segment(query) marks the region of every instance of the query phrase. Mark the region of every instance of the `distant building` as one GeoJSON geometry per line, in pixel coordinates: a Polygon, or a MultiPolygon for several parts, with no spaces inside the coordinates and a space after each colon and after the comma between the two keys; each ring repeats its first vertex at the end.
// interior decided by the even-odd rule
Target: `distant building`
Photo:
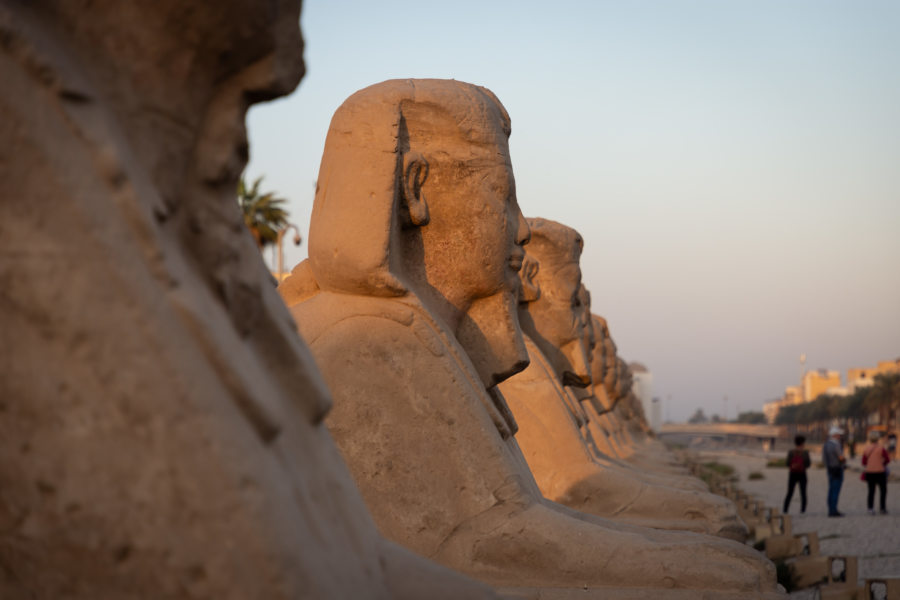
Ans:
{"type": "Polygon", "coordinates": [[[823,369],[808,372],[803,375],[801,386],[790,386],[786,388],[784,396],[780,399],[763,405],[763,412],[769,424],[773,424],[779,410],[783,407],[813,401],[823,394],[842,396],[854,393],[857,389],[873,385],[876,375],[891,373],[900,373],[900,358],[889,361],[879,361],[877,367],[850,368],[847,372],[847,385],[842,387],[840,372],[823,369]]]}
{"type": "Polygon", "coordinates": [[[652,373],[642,364],[638,362],[632,362],[629,365],[633,378],[632,390],[635,395],[640,401],[649,426],[653,431],[658,431],[661,425],[661,408],[658,400],[654,402],[652,390],[652,384],[653,380],[652,373]]]}
{"type": "Polygon", "coordinates": [[[848,393],[854,393],[856,389],[873,385],[876,375],[900,372],[900,358],[893,361],[879,361],[877,367],[872,367],[852,368],[847,370],[847,383],[848,393]]]}
{"type": "Polygon", "coordinates": [[[839,371],[830,371],[826,369],[819,369],[805,373],[802,380],[803,396],[804,402],[810,402],[816,399],[820,395],[828,392],[830,388],[841,388],[841,377],[839,371]]]}
{"type": "Polygon", "coordinates": [[[874,384],[874,376],[877,371],[873,368],[852,368],[847,370],[847,386],[851,393],[856,391],[857,389],[870,386],[874,384]]]}
{"type": "Polygon", "coordinates": [[[766,422],[770,425],[774,424],[775,420],[780,409],[782,405],[780,399],[775,401],[769,402],[763,404],[762,411],[766,419],[766,422]]]}
{"type": "Polygon", "coordinates": [[[769,424],[773,424],[777,415],[779,410],[784,406],[799,404],[804,402],[801,386],[788,386],[784,394],[781,399],[763,404],[763,412],[769,424]]]}
{"type": "Polygon", "coordinates": [[[878,361],[877,374],[900,373],[900,357],[891,361],[878,361]]]}
{"type": "Polygon", "coordinates": [[[651,403],[651,412],[648,418],[649,419],[648,423],[654,431],[659,431],[662,424],[662,403],[659,397],[653,397],[651,403]]]}

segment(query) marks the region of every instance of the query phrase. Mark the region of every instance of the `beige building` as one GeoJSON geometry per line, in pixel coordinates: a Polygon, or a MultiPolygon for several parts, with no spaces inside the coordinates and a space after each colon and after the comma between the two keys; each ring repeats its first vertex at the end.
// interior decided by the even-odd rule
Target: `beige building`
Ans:
{"type": "Polygon", "coordinates": [[[763,407],[763,412],[769,424],[773,424],[779,410],[784,406],[799,404],[804,402],[801,386],[788,386],[782,398],[778,400],[764,404],[763,407]]]}
{"type": "Polygon", "coordinates": [[[855,392],[859,388],[871,386],[874,382],[874,377],[878,370],[874,368],[864,368],[852,368],[847,370],[847,386],[851,393],[855,392]]]}
{"type": "Polygon", "coordinates": [[[852,368],[847,370],[847,386],[849,393],[853,393],[857,388],[872,386],[876,375],[900,372],[900,358],[892,361],[879,361],[876,367],[872,367],[852,368]]]}
{"type": "Polygon", "coordinates": [[[813,401],[822,394],[843,395],[853,394],[857,388],[873,385],[875,375],[900,372],[900,358],[894,360],[884,361],[879,361],[876,367],[864,367],[847,369],[847,385],[842,387],[840,372],[823,369],[806,372],[803,377],[801,386],[788,386],[785,391],[784,396],[780,399],[763,405],[763,412],[769,424],[773,423],[781,407],[813,401]]]}
{"type": "Polygon", "coordinates": [[[839,371],[830,371],[826,369],[819,369],[805,373],[800,386],[788,386],[781,399],[767,403],[763,405],[763,412],[769,424],[773,424],[778,412],[782,407],[814,401],[819,395],[826,393],[844,395],[848,392],[841,385],[841,379],[839,371]]]}
{"type": "Polygon", "coordinates": [[[774,424],[775,419],[782,405],[780,400],[763,404],[762,411],[766,419],[766,422],[771,425],[774,424]]]}
{"type": "Polygon", "coordinates": [[[900,372],[900,358],[889,361],[878,361],[877,374],[896,373],[900,372]]]}
{"type": "Polygon", "coordinates": [[[810,402],[814,400],[821,394],[828,393],[834,388],[841,388],[841,374],[837,371],[832,371],[825,369],[819,369],[805,373],[802,380],[803,402],[810,402]]]}

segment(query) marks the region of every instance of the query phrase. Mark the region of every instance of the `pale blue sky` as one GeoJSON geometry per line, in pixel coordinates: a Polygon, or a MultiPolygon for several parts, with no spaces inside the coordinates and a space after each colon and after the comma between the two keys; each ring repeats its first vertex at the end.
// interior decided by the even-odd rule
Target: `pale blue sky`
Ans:
{"type": "MultiPolygon", "coordinates": [[[[394,77],[453,78],[486,86],[496,93],[512,117],[511,149],[520,205],[525,215],[549,218],[576,227],[587,241],[581,267],[597,313],[607,317],[623,357],[644,362],[654,375],[654,391],[673,420],[685,419],[697,408],[720,415],[727,395],[729,412],[755,410],[799,379],[799,353],[807,353],[807,366],[840,370],[900,357],[900,4],[892,0],[729,0],[433,2],[306,0],[301,21],[306,43],[307,75],[291,97],[254,108],[250,113],[251,177],[266,175],[264,186],[289,198],[293,220],[306,230],[325,135],[332,112],[351,92],[394,77]]],[[[305,245],[286,252],[289,267],[305,257],[305,245]]]]}

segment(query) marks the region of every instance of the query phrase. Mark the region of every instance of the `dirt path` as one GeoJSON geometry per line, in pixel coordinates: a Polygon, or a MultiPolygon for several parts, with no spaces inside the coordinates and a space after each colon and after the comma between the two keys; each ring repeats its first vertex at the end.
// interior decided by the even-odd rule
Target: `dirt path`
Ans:
{"type": "MultiPolygon", "coordinates": [[[[856,555],[859,559],[860,584],[867,577],[900,577],[900,483],[895,479],[888,484],[887,501],[888,515],[870,516],[866,509],[867,484],[859,479],[856,463],[851,462],[851,468],[846,472],[839,502],[839,510],[847,515],[842,518],[828,518],[826,505],[827,479],[825,469],[814,467],[821,459],[813,454],[813,468],[808,471],[808,504],[806,514],[800,515],[799,489],[795,491],[789,511],[794,531],[798,533],[818,531],[821,553],[831,555],[856,555]]],[[[766,468],[767,456],[761,452],[739,451],[699,452],[702,461],[714,460],[734,466],[739,479],[737,486],[773,507],[781,508],[786,492],[788,474],[786,468],[766,468]],[[764,478],[756,480],[747,479],[751,472],[761,473],[764,478]]],[[[783,453],[769,455],[783,459],[783,453]]],[[[875,506],[877,511],[878,501],[876,493],[875,506]]]]}

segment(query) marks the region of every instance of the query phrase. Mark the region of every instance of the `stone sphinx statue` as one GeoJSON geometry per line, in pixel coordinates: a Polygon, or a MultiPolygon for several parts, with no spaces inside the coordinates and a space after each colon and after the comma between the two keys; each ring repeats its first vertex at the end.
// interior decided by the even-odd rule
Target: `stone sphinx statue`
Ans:
{"type": "Polygon", "coordinates": [[[243,122],[249,103],[289,93],[304,73],[297,1],[251,3],[226,0],[205,6],[172,1],[124,3],[0,2],[0,173],[10,195],[0,202],[0,574],[0,599],[128,599],[497,598],[489,588],[416,556],[380,536],[322,421],[331,399],[242,222],[233,195],[248,152],[243,122]]]}
{"type": "Polygon", "coordinates": [[[578,589],[580,597],[608,597],[612,589],[671,588],[765,594],[775,587],[772,566],[747,547],[704,536],[636,528],[576,512],[543,499],[515,440],[517,425],[496,384],[525,368],[529,357],[517,317],[518,277],[530,231],[518,208],[508,146],[510,119],[497,98],[487,89],[451,80],[393,80],[370,86],[352,95],[335,113],[326,139],[309,235],[309,256],[281,286],[282,293],[332,392],[335,404],[327,422],[381,531],[391,539],[442,564],[525,597],[551,589],[578,589]]]}
{"type": "MultiPolygon", "coordinates": [[[[528,312],[520,314],[527,329],[535,328],[535,339],[541,340],[541,348],[550,353],[554,344],[571,344],[579,335],[583,346],[590,355],[591,384],[586,386],[574,383],[570,376],[564,390],[568,399],[573,397],[580,401],[588,422],[581,430],[595,459],[602,464],[622,464],[617,461],[621,445],[627,443],[633,446],[633,440],[614,440],[609,432],[623,428],[611,414],[612,403],[607,409],[603,385],[599,385],[602,401],[593,394],[598,388],[594,381],[603,382],[606,377],[613,398],[630,393],[631,375],[624,362],[618,357],[604,320],[601,327],[594,327],[595,321],[590,312],[591,301],[590,294],[582,283],[575,292],[575,281],[580,279],[580,269],[578,265],[582,243],[576,232],[564,226],[540,219],[533,219],[532,226],[546,232],[545,238],[556,243],[532,244],[530,254],[542,256],[550,268],[542,283],[550,289],[557,287],[567,290],[567,297],[560,303],[561,307],[571,306],[569,315],[562,309],[556,314],[539,305],[550,300],[522,302],[522,308],[528,312]],[[545,334],[536,333],[538,325],[545,334]],[[578,272],[577,279],[570,274],[578,272]],[[607,378],[607,368],[612,376],[607,378]]],[[[694,478],[658,478],[652,471],[672,472],[668,466],[656,464],[642,465],[643,471],[635,476],[650,482],[679,488],[708,491],[706,486],[694,478]]],[[[564,363],[555,370],[560,383],[566,379],[566,368],[584,370],[582,366],[567,367],[564,363]]],[[[682,474],[686,471],[681,466],[678,474],[682,474]]],[[[532,256],[526,256],[526,261],[532,260],[532,256]]]]}
{"type": "Polygon", "coordinates": [[[581,408],[572,391],[565,388],[564,381],[586,386],[592,379],[587,356],[591,339],[589,311],[581,284],[580,258],[582,245],[581,236],[574,230],[555,222],[542,219],[528,219],[533,235],[526,255],[539,263],[534,281],[540,291],[535,300],[520,304],[520,321],[526,336],[531,362],[528,368],[499,385],[519,425],[517,440],[542,493],[547,498],[583,512],[651,527],[695,531],[743,540],[747,531],[729,500],[698,490],[694,484],[679,486],[671,477],[630,467],[605,453],[608,448],[603,438],[603,449],[581,426],[570,408],[573,404],[581,408]]]}
{"type": "Polygon", "coordinates": [[[624,359],[618,356],[616,344],[610,334],[606,320],[602,317],[592,314],[592,322],[597,342],[592,358],[592,376],[595,383],[591,388],[591,395],[589,399],[595,409],[617,433],[620,444],[627,451],[635,447],[638,442],[646,440],[643,427],[632,427],[623,416],[622,405],[631,395],[632,375],[624,359]]]}
{"type": "MultiPolygon", "coordinates": [[[[644,472],[662,473],[678,477],[665,479],[666,484],[685,489],[708,491],[708,487],[699,479],[689,476],[689,471],[677,461],[663,445],[648,436],[649,428],[641,410],[634,415],[635,427],[633,431],[625,425],[608,397],[602,384],[593,384],[587,388],[569,388],[578,399],[589,417],[589,429],[595,442],[594,446],[603,452],[601,459],[610,458],[621,461],[644,472]]],[[[628,388],[627,401],[639,404],[638,400],[631,392],[631,373],[625,362],[618,357],[605,320],[590,313],[591,301],[589,293],[582,285],[580,307],[588,332],[589,345],[592,349],[591,365],[592,379],[602,383],[607,375],[607,354],[611,357],[610,364],[614,379],[610,380],[612,397],[617,398],[621,389],[618,372],[622,372],[621,379],[628,388]]],[[[736,531],[738,538],[742,534],[736,531]]]]}
{"type": "MultiPolygon", "coordinates": [[[[622,426],[595,394],[597,387],[594,381],[600,382],[601,388],[604,375],[606,350],[607,346],[602,338],[602,332],[596,331],[593,317],[590,312],[591,300],[590,294],[583,284],[579,287],[577,311],[584,331],[583,339],[585,348],[590,348],[591,384],[585,387],[568,386],[566,390],[579,401],[587,417],[587,436],[591,442],[589,446],[596,458],[603,460],[610,458],[620,458],[625,454],[632,454],[633,439],[626,442],[621,434],[622,426]]],[[[706,491],[706,487],[698,480],[700,488],[692,487],[706,491]]],[[[651,465],[650,471],[654,470],[651,465]]]]}
{"type": "Polygon", "coordinates": [[[646,434],[648,429],[645,419],[640,418],[635,422],[635,411],[625,406],[629,403],[639,402],[631,391],[632,375],[624,359],[618,356],[616,345],[610,333],[607,321],[598,315],[592,315],[592,321],[598,342],[592,357],[592,374],[594,381],[603,383],[592,385],[590,402],[602,416],[608,426],[616,432],[616,438],[619,443],[619,456],[631,462],[660,469],[664,465],[666,471],[684,474],[686,470],[674,460],[662,444],[655,440],[649,440],[646,434]],[[642,456],[646,456],[647,461],[638,460],[642,456]]]}
{"type": "Polygon", "coordinates": [[[593,442],[592,450],[607,456],[619,457],[623,451],[623,447],[626,443],[619,434],[620,425],[611,419],[610,413],[595,394],[597,386],[602,386],[606,356],[606,347],[601,332],[596,329],[594,319],[590,312],[591,300],[590,293],[582,283],[579,289],[576,311],[579,315],[584,332],[583,337],[585,347],[590,351],[591,384],[585,387],[568,386],[568,390],[580,403],[588,419],[587,429],[593,442]]]}

